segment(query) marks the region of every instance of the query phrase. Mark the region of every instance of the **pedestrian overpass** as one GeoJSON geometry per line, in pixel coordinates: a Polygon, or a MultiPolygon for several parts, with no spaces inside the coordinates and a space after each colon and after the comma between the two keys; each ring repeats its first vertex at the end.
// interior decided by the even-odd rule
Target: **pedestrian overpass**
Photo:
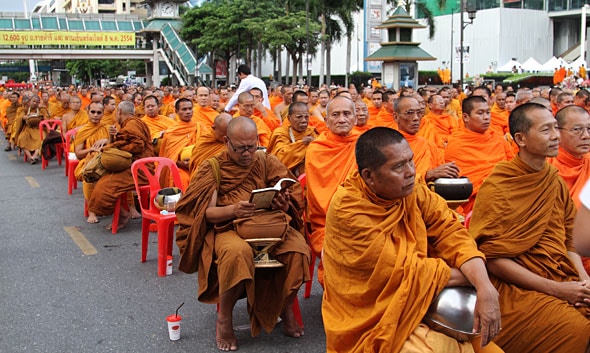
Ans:
{"type": "Polygon", "coordinates": [[[140,59],[146,62],[148,84],[160,86],[160,61],[164,62],[178,85],[191,85],[195,83],[197,70],[197,61],[192,51],[179,37],[180,20],[144,19],[130,15],[96,14],[32,14],[30,18],[26,18],[21,14],[0,14],[0,60],[31,60],[92,59],[105,60],[140,59]]]}

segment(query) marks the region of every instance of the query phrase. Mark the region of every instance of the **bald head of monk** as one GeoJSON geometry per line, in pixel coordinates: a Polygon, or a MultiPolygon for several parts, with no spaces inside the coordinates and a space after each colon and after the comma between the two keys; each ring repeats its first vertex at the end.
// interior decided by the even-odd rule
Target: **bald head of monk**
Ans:
{"type": "Polygon", "coordinates": [[[337,96],[328,103],[327,108],[326,125],[333,134],[341,136],[348,136],[357,122],[354,103],[351,99],[341,96],[337,96]]]}
{"type": "Polygon", "coordinates": [[[549,109],[542,105],[535,103],[527,103],[514,109],[510,115],[509,122],[510,132],[515,142],[519,147],[519,157],[528,165],[535,170],[540,171],[545,166],[546,157],[555,157],[558,153],[560,134],[557,126],[557,122],[549,109]]]}
{"type": "Polygon", "coordinates": [[[117,121],[120,125],[121,124],[130,118],[135,116],[135,106],[133,102],[127,101],[123,101],[119,103],[116,114],[117,116],[117,121]]]}
{"type": "Polygon", "coordinates": [[[490,126],[491,117],[490,116],[490,108],[485,97],[474,95],[476,96],[471,96],[463,100],[462,105],[462,115],[466,130],[467,129],[477,133],[484,134],[490,126]]]}
{"type": "Polygon", "coordinates": [[[403,96],[395,101],[394,108],[394,117],[398,125],[399,130],[411,135],[414,135],[418,133],[420,127],[420,123],[424,112],[421,108],[419,102],[412,96],[403,96]]]}
{"type": "Polygon", "coordinates": [[[413,190],[415,177],[414,154],[408,143],[398,131],[385,127],[376,127],[362,134],[357,141],[355,152],[359,172],[369,189],[379,197],[386,200],[401,199],[411,194],[413,190]]]}
{"type": "Polygon", "coordinates": [[[193,102],[190,100],[186,98],[179,98],[175,103],[175,109],[179,119],[184,122],[189,122],[192,120],[193,112],[193,102]]]}
{"type": "Polygon", "coordinates": [[[238,95],[238,104],[239,112],[240,116],[249,117],[251,117],[254,112],[254,108],[256,103],[254,97],[251,93],[247,92],[243,92],[238,95]]]}
{"type": "Polygon", "coordinates": [[[494,100],[499,109],[505,109],[506,105],[506,93],[502,92],[496,94],[494,100]]]}
{"type": "Polygon", "coordinates": [[[212,127],[213,133],[216,139],[220,142],[224,142],[225,137],[227,133],[228,124],[233,120],[233,117],[227,113],[220,113],[214,120],[212,127]]]}
{"type": "Polygon", "coordinates": [[[576,158],[583,158],[590,150],[590,116],[586,110],[578,106],[570,105],[558,111],[556,118],[558,126],[560,130],[560,147],[576,158]]]}
{"type": "Polygon", "coordinates": [[[230,159],[238,165],[246,167],[250,165],[258,147],[258,136],[256,124],[250,118],[244,117],[236,117],[228,125],[225,141],[230,159]]]}
{"type": "Polygon", "coordinates": [[[202,86],[197,88],[196,95],[196,99],[199,106],[203,107],[203,108],[208,106],[209,104],[209,99],[210,93],[209,88],[202,86]]]}

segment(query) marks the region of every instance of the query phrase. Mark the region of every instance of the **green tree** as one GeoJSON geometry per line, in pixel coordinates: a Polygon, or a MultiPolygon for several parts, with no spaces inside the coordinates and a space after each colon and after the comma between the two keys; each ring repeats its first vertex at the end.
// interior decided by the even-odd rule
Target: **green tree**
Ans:
{"type": "MultiPolygon", "coordinates": [[[[425,0],[402,0],[401,5],[408,14],[412,14],[411,9],[412,5],[415,5],[416,9],[416,13],[421,15],[425,22],[429,30],[429,39],[433,39],[436,31],[436,24],[434,18],[434,10],[436,9],[431,8],[434,5],[428,5],[425,0]]],[[[436,0],[435,4],[434,6],[438,8],[435,10],[441,10],[445,8],[447,4],[447,0],[436,0]]],[[[386,0],[395,8],[398,4],[398,0],[386,0]]]]}
{"type": "MultiPolygon", "coordinates": [[[[298,78],[297,71],[297,67],[307,49],[307,43],[309,38],[310,47],[315,48],[318,43],[317,38],[308,37],[308,33],[305,26],[306,20],[306,14],[303,10],[296,12],[291,12],[283,16],[273,19],[267,20],[265,24],[265,30],[262,36],[262,41],[267,44],[272,48],[277,48],[283,45],[290,56],[293,66],[292,84],[296,84],[298,78]]],[[[314,21],[310,21],[309,26],[309,32],[311,33],[319,31],[320,27],[318,23],[314,21]]]]}

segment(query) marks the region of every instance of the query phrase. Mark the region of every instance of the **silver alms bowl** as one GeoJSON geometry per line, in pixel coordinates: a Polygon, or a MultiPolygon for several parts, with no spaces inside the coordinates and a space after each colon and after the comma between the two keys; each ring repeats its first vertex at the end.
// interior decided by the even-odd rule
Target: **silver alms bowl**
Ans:
{"type": "Polygon", "coordinates": [[[476,292],[474,288],[470,287],[449,287],[444,289],[434,300],[428,310],[423,320],[428,326],[437,331],[441,332],[462,342],[469,341],[478,336],[480,333],[472,333],[476,300],[476,292]]]}

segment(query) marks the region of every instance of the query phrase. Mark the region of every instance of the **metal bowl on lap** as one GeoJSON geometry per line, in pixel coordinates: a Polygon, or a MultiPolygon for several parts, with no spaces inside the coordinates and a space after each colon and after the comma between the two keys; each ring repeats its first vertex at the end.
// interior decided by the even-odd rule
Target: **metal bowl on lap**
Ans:
{"type": "Polygon", "coordinates": [[[471,195],[473,190],[473,186],[467,177],[463,177],[459,178],[440,178],[436,179],[433,183],[430,183],[431,190],[432,190],[438,194],[446,200],[467,200],[471,195]]]}
{"type": "Polygon", "coordinates": [[[432,329],[445,334],[462,342],[471,341],[481,333],[472,333],[476,300],[476,292],[474,288],[470,287],[449,287],[442,290],[440,294],[436,297],[430,306],[423,320],[432,329]]]}

